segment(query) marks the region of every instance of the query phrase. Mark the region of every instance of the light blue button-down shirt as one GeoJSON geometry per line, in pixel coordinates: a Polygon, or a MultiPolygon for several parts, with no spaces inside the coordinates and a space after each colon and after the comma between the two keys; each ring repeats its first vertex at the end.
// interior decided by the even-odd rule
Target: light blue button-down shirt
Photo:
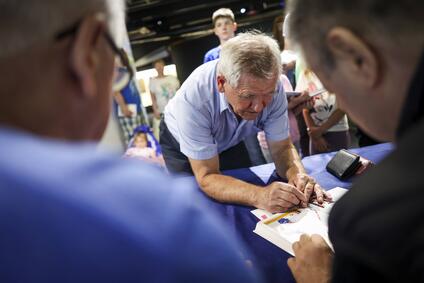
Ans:
{"type": "Polygon", "coordinates": [[[164,112],[166,124],[170,132],[179,143],[181,152],[190,158],[198,160],[209,159],[230,148],[237,144],[245,138],[264,129],[268,141],[279,141],[289,138],[289,128],[287,110],[287,100],[281,82],[278,82],[277,90],[271,102],[255,120],[249,121],[243,120],[239,122],[228,103],[224,94],[218,91],[216,79],[218,59],[199,66],[187,79],[176,94],[167,105],[164,112]]]}

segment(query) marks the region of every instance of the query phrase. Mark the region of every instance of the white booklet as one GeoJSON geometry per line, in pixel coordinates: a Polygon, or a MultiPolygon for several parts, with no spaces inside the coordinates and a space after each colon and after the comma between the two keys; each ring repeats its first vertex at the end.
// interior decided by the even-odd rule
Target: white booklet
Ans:
{"type": "Polygon", "coordinates": [[[310,204],[305,208],[296,208],[283,213],[272,214],[264,210],[257,209],[250,212],[262,220],[257,223],[255,230],[253,232],[264,238],[292,255],[294,255],[292,248],[292,244],[298,240],[302,234],[320,234],[332,249],[332,246],[328,237],[328,219],[331,208],[334,204],[347,190],[343,188],[337,187],[327,191],[332,197],[332,201],[320,205],[315,202],[310,204]]]}

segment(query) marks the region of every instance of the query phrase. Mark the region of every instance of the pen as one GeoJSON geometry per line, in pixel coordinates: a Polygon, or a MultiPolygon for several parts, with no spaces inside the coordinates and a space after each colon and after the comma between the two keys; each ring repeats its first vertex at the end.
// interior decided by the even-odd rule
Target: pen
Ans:
{"type": "Polygon", "coordinates": [[[312,202],[311,202],[308,204],[314,205],[319,207],[324,208],[324,205],[318,203],[312,202]]]}

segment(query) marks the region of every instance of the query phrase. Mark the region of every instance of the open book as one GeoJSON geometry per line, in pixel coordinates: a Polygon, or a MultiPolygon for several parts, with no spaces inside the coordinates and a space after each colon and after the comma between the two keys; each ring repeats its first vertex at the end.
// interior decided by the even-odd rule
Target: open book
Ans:
{"type": "Polygon", "coordinates": [[[252,213],[262,220],[257,223],[255,230],[253,232],[259,235],[287,252],[293,255],[292,244],[298,240],[302,234],[320,234],[332,249],[332,246],[328,237],[328,219],[331,208],[334,204],[347,190],[339,187],[337,187],[327,191],[332,197],[332,202],[326,202],[322,205],[318,205],[317,203],[311,203],[305,208],[296,208],[282,213],[272,214],[266,211],[258,209],[252,211],[252,213]]]}

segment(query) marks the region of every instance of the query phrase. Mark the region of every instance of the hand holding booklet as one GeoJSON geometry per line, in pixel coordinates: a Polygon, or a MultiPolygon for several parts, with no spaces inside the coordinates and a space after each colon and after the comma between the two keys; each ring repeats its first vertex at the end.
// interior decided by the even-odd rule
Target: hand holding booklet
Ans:
{"type": "Polygon", "coordinates": [[[272,214],[266,211],[258,209],[250,211],[261,220],[257,224],[255,229],[253,232],[264,238],[292,255],[294,255],[292,248],[292,244],[298,240],[302,234],[317,234],[322,236],[330,247],[332,247],[328,237],[328,217],[331,209],[334,204],[347,190],[339,187],[337,187],[327,191],[332,197],[332,202],[325,202],[321,205],[317,203],[311,203],[305,208],[295,208],[282,213],[272,214]]]}

